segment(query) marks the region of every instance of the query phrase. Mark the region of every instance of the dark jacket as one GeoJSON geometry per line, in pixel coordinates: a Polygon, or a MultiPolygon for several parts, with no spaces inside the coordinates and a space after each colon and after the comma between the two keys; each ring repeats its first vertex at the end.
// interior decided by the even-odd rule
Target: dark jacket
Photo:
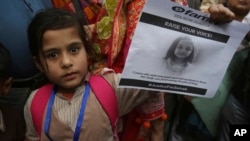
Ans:
{"type": "Polygon", "coordinates": [[[0,103],[0,108],[2,112],[3,117],[5,126],[5,132],[0,131],[0,141],[23,141],[25,136],[25,122],[23,117],[21,113],[21,112],[18,111],[6,105],[4,105],[0,103]]]}
{"type": "Polygon", "coordinates": [[[237,78],[234,84],[231,92],[233,95],[238,101],[242,106],[250,111],[250,48],[243,50],[247,52],[247,56],[246,57],[242,62],[242,64],[238,64],[243,66],[242,69],[239,70],[237,74],[237,78]]]}

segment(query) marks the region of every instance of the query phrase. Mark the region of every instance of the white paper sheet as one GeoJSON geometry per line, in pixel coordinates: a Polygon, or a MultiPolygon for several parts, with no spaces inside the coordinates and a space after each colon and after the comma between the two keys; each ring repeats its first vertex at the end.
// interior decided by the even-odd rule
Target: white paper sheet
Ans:
{"type": "MultiPolygon", "coordinates": [[[[155,90],[179,94],[211,98],[214,96],[221,82],[227,68],[237,48],[246,34],[249,30],[250,26],[235,21],[225,24],[220,24],[216,25],[209,22],[209,15],[196,10],[181,6],[168,0],[149,0],[144,7],[140,20],[135,31],[135,34],[132,40],[125,66],[119,83],[119,87],[139,88],[149,90],[155,90]],[[193,55],[193,59],[188,64],[180,63],[176,63],[176,59],[166,59],[167,53],[169,51],[174,40],[181,37],[187,37],[191,39],[194,46],[189,53],[193,55]]],[[[185,58],[185,52],[180,52],[179,56],[185,58]]],[[[188,45],[191,46],[188,42],[183,42],[180,46],[188,45]]],[[[188,48],[180,47],[181,49],[188,50],[188,48]]]]}

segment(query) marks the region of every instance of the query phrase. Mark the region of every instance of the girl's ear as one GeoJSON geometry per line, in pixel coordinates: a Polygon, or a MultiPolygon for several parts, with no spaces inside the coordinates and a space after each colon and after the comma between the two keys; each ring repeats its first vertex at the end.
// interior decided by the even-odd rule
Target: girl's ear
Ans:
{"type": "Polygon", "coordinates": [[[5,96],[9,94],[12,84],[13,79],[14,78],[10,77],[6,79],[3,83],[1,91],[1,94],[5,96]]]}
{"type": "Polygon", "coordinates": [[[40,60],[36,57],[33,57],[33,61],[38,69],[42,72],[44,72],[44,69],[42,65],[40,60]]]}

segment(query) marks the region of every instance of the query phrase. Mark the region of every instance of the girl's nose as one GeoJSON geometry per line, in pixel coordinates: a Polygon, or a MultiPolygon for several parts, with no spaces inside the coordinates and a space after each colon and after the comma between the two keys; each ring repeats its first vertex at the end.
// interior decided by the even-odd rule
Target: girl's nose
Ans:
{"type": "Polygon", "coordinates": [[[74,65],[73,64],[73,63],[69,56],[65,54],[62,55],[61,64],[62,68],[68,68],[74,65]]]}

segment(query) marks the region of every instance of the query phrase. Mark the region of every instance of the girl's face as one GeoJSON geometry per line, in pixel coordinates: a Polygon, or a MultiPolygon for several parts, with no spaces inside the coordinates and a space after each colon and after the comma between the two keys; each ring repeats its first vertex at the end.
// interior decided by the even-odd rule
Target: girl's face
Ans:
{"type": "Polygon", "coordinates": [[[193,49],[193,45],[190,41],[186,40],[181,40],[177,45],[176,49],[175,49],[174,53],[177,57],[182,59],[186,58],[192,53],[193,49]]]}
{"type": "Polygon", "coordinates": [[[37,67],[47,76],[49,80],[58,85],[58,89],[63,92],[73,92],[75,88],[79,86],[82,82],[86,75],[88,71],[87,54],[82,41],[78,33],[77,28],[73,27],[68,27],[68,28],[53,30],[49,30],[44,33],[42,42],[43,42],[42,52],[39,55],[41,63],[35,60],[37,67]]]}

